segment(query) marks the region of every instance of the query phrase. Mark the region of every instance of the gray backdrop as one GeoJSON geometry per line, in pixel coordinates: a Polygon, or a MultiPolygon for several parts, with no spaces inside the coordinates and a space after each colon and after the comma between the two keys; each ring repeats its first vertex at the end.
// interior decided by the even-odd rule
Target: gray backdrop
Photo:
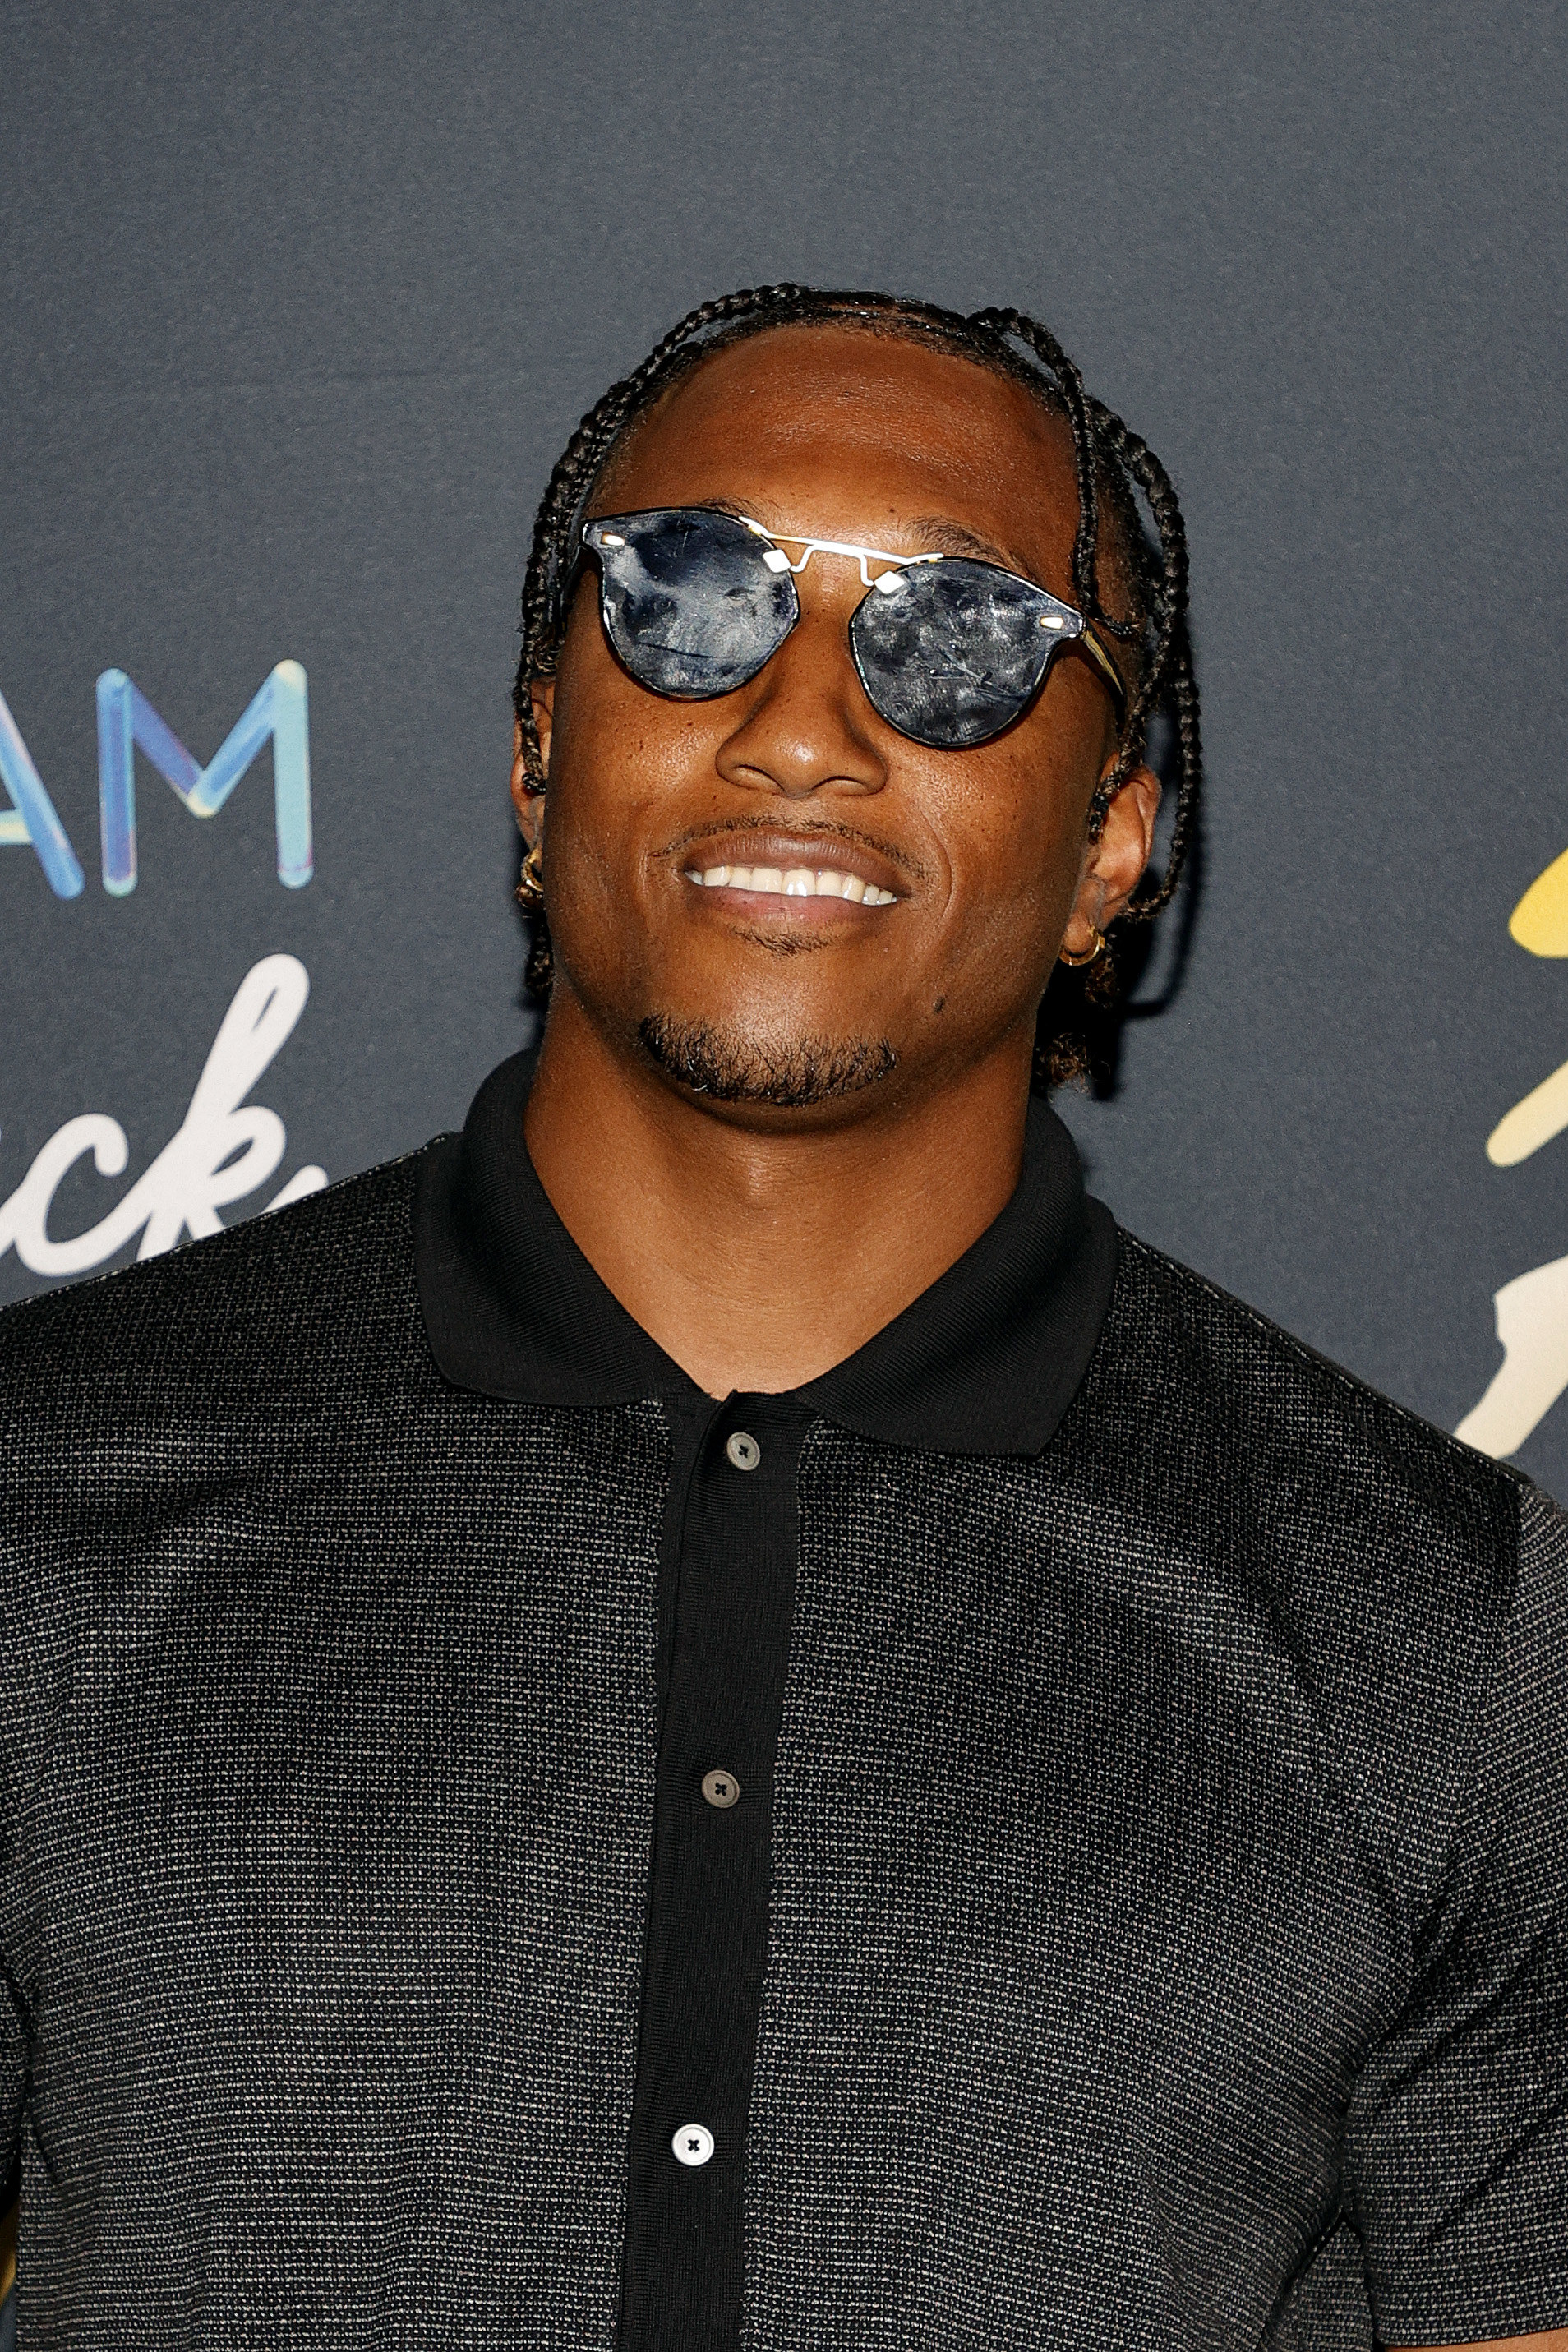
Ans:
{"type": "MultiPolygon", "coordinates": [[[[1536,1405],[1568,1340],[1568,1133],[1501,1169],[1483,1150],[1500,1118],[1568,1059],[1568,963],[1510,940],[1510,910],[1568,843],[1563,787],[1563,17],[1543,5],[1027,5],[1016,0],[435,6],[11,4],[0,58],[4,398],[0,688],[87,879],[61,898],[26,840],[0,845],[4,970],[0,1205],[69,1120],[109,1114],[129,1139],[122,1176],[78,1159],[53,1190],[50,1238],[91,1228],[174,1136],[229,1002],[258,961],[285,951],[309,969],[311,1001],[250,1092],[287,1126],[283,1160],[226,1218],[261,1207],[306,1163],[340,1176],[460,1121],[478,1079],[526,1034],[506,771],[516,593],[535,498],[576,415],[691,301],[782,275],[1036,310],[1173,469],[1188,510],[1211,781],[1205,888],[1184,980],[1168,1006],[1129,1027],[1115,1095],[1066,1103],[1100,1189],[1127,1223],[1450,1428],[1498,1370],[1492,1294],[1531,1269],[1536,1405]],[[95,679],[123,669],[201,763],[283,659],[308,672],[317,873],[298,891],[276,879],[268,753],[204,825],[139,758],[140,886],[115,898],[100,882],[95,679]]],[[[1541,1417],[1517,1459],[1568,1491],[1568,1400],[1541,1417]]],[[[0,1260],[0,1296],[40,1287],[12,1248],[0,1260]]]]}

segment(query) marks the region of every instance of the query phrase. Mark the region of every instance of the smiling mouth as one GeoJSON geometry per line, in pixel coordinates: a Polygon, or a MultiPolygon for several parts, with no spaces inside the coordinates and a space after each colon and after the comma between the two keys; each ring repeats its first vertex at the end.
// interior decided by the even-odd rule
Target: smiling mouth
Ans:
{"type": "Polygon", "coordinates": [[[841,869],[825,866],[816,867],[730,865],[683,867],[684,878],[701,887],[731,889],[783,898],[834,898],[874,908],[896,904],[898,894],[841,869]]]}

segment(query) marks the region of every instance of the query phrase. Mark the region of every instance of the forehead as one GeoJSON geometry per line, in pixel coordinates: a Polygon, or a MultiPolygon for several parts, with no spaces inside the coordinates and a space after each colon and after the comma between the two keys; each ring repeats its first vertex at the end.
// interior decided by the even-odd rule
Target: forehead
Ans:
{"type": "Polygon", "coordinates": [[[772,330],[716,352],[654,406],[611,463],[592,503],[596,510],[734,499],[779,530],[798,522],[817,533],[869,541],[922,517],[948,517],[988,539],[1026,570],[1062,572],[1077,529],[1078,507],[1069,431],[1018,383],[942,350],[850,328],[800,325],[772,330]]]}

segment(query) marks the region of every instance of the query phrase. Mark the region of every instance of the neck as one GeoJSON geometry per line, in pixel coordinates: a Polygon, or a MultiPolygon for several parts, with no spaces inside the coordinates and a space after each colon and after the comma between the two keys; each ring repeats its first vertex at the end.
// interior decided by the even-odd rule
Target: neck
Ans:
{"type": "Polygon", "coordinates": [[[1031,1041],[1014,1039],[925,1093],[900,1086],[898,1075],[835,1110],[833,1120],[773,1113],[748,1119],[684,1095],[649,1063],[617,1052],[574,1005],[552,1005],[525,1118],[525,1140],[534,1169],[563,1223],[606,1286],[656,1342],[709,1394],[785,1391],[822,1375],[864,1345],[955,1263],[1007,1204],[1021,1172],[1031,1041]]]}

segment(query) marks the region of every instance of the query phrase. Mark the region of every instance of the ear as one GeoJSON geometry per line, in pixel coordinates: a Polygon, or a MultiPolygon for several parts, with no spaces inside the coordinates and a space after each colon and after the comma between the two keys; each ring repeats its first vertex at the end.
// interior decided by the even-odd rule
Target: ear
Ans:
{"type": "MultiPolygon", "coordinates": [[[[531,786],[523,758],[521,720],[514,720],[510,793],[520,828],[531,845],[542,816],[542,798],[531,786]]],[[[543,766],[548,775],[552,728],[554,681],[552,677],[531,681],[530,691],[543,766]]]]}
{"type": "Polygon", "coordinates": [[[1162,790],[1159,779],[1146,765],[1133,768],[1112,798],[1099,838],[1090,844],[1062,944],[1075,954],[1086,954],[1092,946],[1094,930],[1104,932],[1126,906],[1149,862],[1162,790]]]}

